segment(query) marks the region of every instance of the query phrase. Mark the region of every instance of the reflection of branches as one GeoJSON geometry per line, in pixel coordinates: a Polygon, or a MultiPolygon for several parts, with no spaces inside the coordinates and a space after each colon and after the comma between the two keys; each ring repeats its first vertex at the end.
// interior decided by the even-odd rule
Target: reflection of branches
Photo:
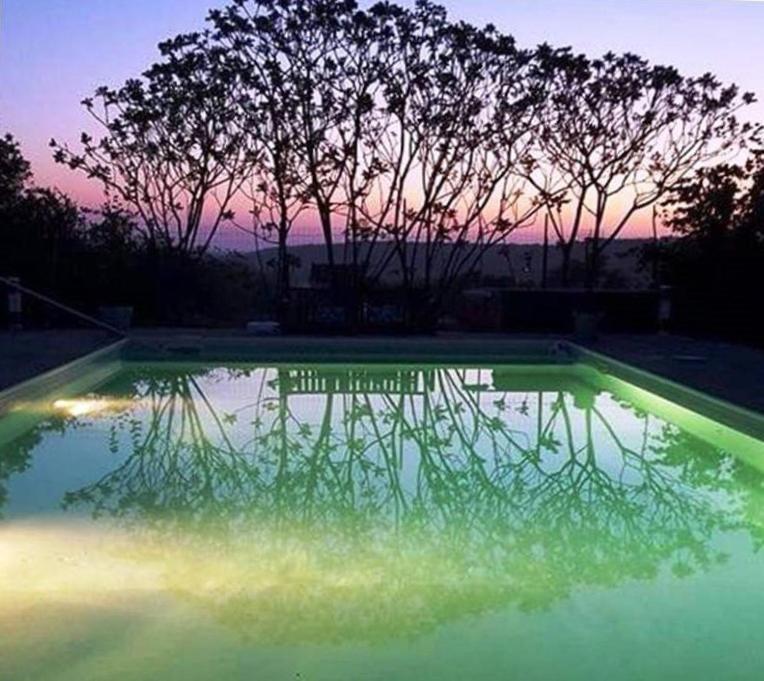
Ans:
{"type": "MultiPolygon", "coordinates": [[[[60,414],[44,420],[28,430],[0,445],[0,520],[3,516],[2,511],[8,499],[8,494],[5,484],[6,480],[29,469],[32,464],[34,451],[48,433],[60,433],[77,426],[75,419],[68,419],[60,414]]],[[[0,421],[0,429],[6,424],[0,421]]],[[[12,420],[12,415],[4,417],[12,420]]]]}
{"type": "MultiPolygon", "coordinates": [[[[542,607],[577,587],[653,576],[666,563],[678,574],[709,567],[718,558],[711,549],[713,533],[743,526],[732,478],[722,469],[730,460],[715,450],[696,463],[697,441],[673,427],[585,387],[533,393],[494,390],[489,372],[430,368],[415,372],[374,369],[292,371],[282,367],[237,375],[176,373],[139,379],[133,388],[140,406],[112,420],[114,446],[127,454],[119,466],[94,484],[66,496],[65,504],[88,504],[95,512],[156,527],[168,556],[172,545],[193,551],[194,560],[215,548],[215,565],[227,560],[226,585],[218,588],[214,607],[221,618],[275,637],[279,625],[294,627],[282,636],[340,635],[329,614],[319,629],[302,630],[290,608],[328,614],[335,599],[374,604],[366,630],[355,619],[346,623],[342,636],[376,636],[396,630],[418,630],[446,618],[515,601],[527,607],[542,607]],[[229,413],[220,411],[215,398],[218,377],[228,399],[244,385],[249,394],[229,413]],[[270,620],[263,620],[264,584],[271,584],[281,599],[270,620]],[[405,597],[412,601],[395,616],[381,604],[385,599],[405,597]],[[413,602],[423,610],[405,610],[413,602]]],[[[185,590],[204,600],[203,569],[185,590]]]]}
{"type": "MultiPolygon", "coordinates": [[[[42,433],[35,429],[26,433],[9,444],[4,445],[0,450],[0,512],[4,506],[9,495],[3,483],[13,475],[20,473],[27,469],[31,462],[31,452],[42,438],[42,433]]],[[[0,513],[0,519],[2,519],[2,513],[0,513]]]]}
{"type": "Polygon", "coordinates": [[[177,375],[164,381],[148,380],[140,397],[148,402],[148,414],[123,413],[114,421],[113,428],[126,428],[130,434],[132,453],[120,466],[89,487],[67,495],[64,501],[65,506],[85,502],[93,505],[95,515],[106,513],[116,516],[124,516],[136,512],[147,518],[182,515],[185,519],[190,511],[208,518],[216,518],[229,511],[227,504],[246,497],[250,493],[254,470],[240,464],[240,454],[228,437],[225,425],[192,375],[177,375]],[[108,504],[116,494],[116,504],[108,504]]]}

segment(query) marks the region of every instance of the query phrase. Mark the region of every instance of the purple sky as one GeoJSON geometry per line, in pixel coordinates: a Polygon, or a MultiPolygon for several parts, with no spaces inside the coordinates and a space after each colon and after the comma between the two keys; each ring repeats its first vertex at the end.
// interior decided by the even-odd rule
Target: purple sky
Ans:
{"type": "MultiPolygon", "coordinates": [[[[225,4],[224,0],[6,0],[0,4],[0,132],[10,131],[22,142],[24,154],[32,161],[37,183],[55,185],[86,202],[96,202],[99,189],[51,162],[47,142],[51,137],[75,142],[86,121],[78,102],[100,84],[115,85],[139,72],[155,58],[157,42],[177,33],[200,27],[209,7],[225,4]]],[[[441,0],[453,16],[480,24],[491,22],[515,36],[521,45],[532,45],[545,41],[594,54],[611,50],[636,52],[656,62],[671,63],[690,75],[711,71],[726,81],[732,81],[764,98],[764,1],[748,0],[441,0]]],[[[752,113],[764,121],[764,104],[758,103],[752,113]]]]}

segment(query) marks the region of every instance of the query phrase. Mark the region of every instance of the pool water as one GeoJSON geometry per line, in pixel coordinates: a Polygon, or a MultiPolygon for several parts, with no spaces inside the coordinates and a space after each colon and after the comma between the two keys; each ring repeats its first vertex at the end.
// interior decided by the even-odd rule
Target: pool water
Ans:
{"type": "Polygon", "coordinates": [[[5,680],[198,679],[335,681],[460,680],[761,679],[764,659],[764,444],[583,366],[492,367],[287,365],[269,367],[165,363],[126,363],[110,380],[91,392],[28,402],[17,410],[30,424],[19,433],[17,412],[0,421],[0,678],[5,680]]]}

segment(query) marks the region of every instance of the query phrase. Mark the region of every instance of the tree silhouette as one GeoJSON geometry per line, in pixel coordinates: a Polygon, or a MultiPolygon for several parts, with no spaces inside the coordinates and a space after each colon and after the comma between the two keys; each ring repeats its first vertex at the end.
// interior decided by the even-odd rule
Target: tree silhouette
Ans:
{"type": "Polygon", "coordinates": [[[760,274],[764,256],[764,155],[760,150],[754,152],[745,165],[723,164],[702,168],[682,182],[668,197],[664,206],[663,220],[677,238],[655,244],[643,250],[643,261],[659,266],[661,281],[673,287],[678,309],[678,324],[684,324],[695,331],[716,332],[723,328],[728,333],[759,342],[764,336],[764,330],[753,312],[759,304],[760,274]]]}
{"type": "MultiPolygon", "coordinates": [[[[385,47],[379,44],[377,28],[370,16],[356,10],[355,3],[342,0],[293,0],[275,3],[270,0],[254,0],[235,4],[210,14],[216,39],[229,50],[242,78],[247,84],[250,103],[264,122],[263,130],[271,136],[262,140],[268,151],[265,164],[259,168],[264,178],[254,186],[261,191],[260,201],[279,216],[267,222],[277,231],[281,244],[289,231],[295,204],[302,203],[317,215],[326,248],[326,255],[330,268],[335,269],[334,234],[345,207],[352,203],[356,183],[362,180],[359,168],[363,154],[373,153],[368,147],[360,148],[367,115],[373,105],[373,89],[378,86],[379,54],[385,47]]],[[[287,269],[280,265],[282,279],[287,269]]],[[[282,244],[280,260],[284,261],[282,244]]]]}
{"type": "Polygon", "coordinates": [[[29,163],[22,154],[17,141],[10,134],[0,137],[0,209],[7,209],[20,198],[28,182],[31,178],[31,168],[29,163]]]}
{"type": "Polygon", "coordinates": [[[698,167],[733,155],[754,136],[757,126],[737,121],[736,112],[756,100],[750,92],[741,94],[736,86],[724,86],[709,73],[697,78],[682,77],[674,68],[652,65],[637,55],[608,53],[598,60],[542,45],[537,54],[537,68],[549,75],[548,104],[543,111],[544,121],[539,140],[539,162],[530,178],[548,202],[550,219],[563,252],[563,282],[567,279],[573,245],[581,238],[583,229],[590,229],[591,243],[589,284],[596,283],[599,259],[610,244],[617,239],[635,214],[660,202],[698,167]]]}
{"type": "MultiPolygon", "coordinates": [[[[377,12],[389,22],[390,57],[381,73],[382,94],[372,146],[377,152],[369,163],[368,175],[372,180],[366,192],[357,198],[361,232],[371,244],[381,239],[394,244],[387,257],[376,265],[375,279],[394,266],[407,289],[423,287],[435,297],[435,307],[470,275],[484,253],[532,220],[539,206],[528,195],[520,170],[533,161],[529,152],[540,106],[536,85],[529,77],[528,54],[516,48],[512,39],[489,27],[483,30],[448,22],[444,9],[421,1],[413,12],[377,12]]],[[[372,250],[367,249],[365,269],[370,269],[372,250]]]]}
{"type": "Polygon", "coordinates": [[[82,132],[80,151],[73,151],[66,145],[51,141],[56,160],[101,182],[108,197],[135,212],[148,243],[153,250],[169,249],[182,254],[202,254],[207,251],[221,225],[232,220],[231,201],[250,177],[256,153],[247,122],[238,105],[240,85],[234,73],[226,69],[223,50],[212,45],[204,34],[188,34],[160,44],[163,59],[143,74],[143,78],[129,80],[119,89],[99,87],[94,98],[85,99],[82,104],[104,132],[100,140],[82,132]]]}
{"type": "Polygon", "coordinates": [[[204,253],[223,224],[244,229],[276,247],[276,297],[285,303],[290,287],[289,241],[295,224],[313,218],[319,226],[335,300],[350,290],[393,285],[419,302],[421,318],[435,319],[447,299],[475,276],[484,255],[543,214],[562,250],[562,283],[569,284],[574,245],[588,237],[587,284],[596,285],[606,250],[638,214],[661,203],[699,168],[731,158],[755,139],[761,127],[739,121],[736,115],[755,99],[709,74],[691,78],[632,54],[607,53],[597,60],[546,45],[525,51],[491,25],[481,29],[449,19],[443,7],[421,0],[408,9],[383,1],[361,9],[354,0],[240,0],[210,13],[206,29],[164,42],[161,61],[119,89],[102,88],[84,104],[105,132],[98,141],[85,134],[79,153],[56,143],[56,159],[96,179],[134,211],[153,248],[204,253]],[[233,220],[233,197],[244,197],[251,207],[249,220],[233,220]]]}

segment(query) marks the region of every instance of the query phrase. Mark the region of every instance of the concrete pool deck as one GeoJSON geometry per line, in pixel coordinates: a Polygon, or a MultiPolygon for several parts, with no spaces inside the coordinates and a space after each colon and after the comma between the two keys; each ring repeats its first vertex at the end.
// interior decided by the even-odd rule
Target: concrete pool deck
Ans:
{"type": "Polygon", "coordinates": [[[619,335],[605,336],[599,341],[585,347],[656,375],[679,383],[739,406],[764,414],[764,351],[740,345],[659,334],[646,336],[632,335],[619,335]]]}
{"type": "MultiPolygon", "coordinates": [[[[661,334],[657,335],[609,335],[585,346],[591,350],[745,408],[764,414],[764,352],[743,346],[661,334]]],[[[462,352],[467,356],[484,356],[487,361],[498,361],[506,351],[508,341],[515,346],[555,340],[559,337],[494,334],[442,334],[432,337],[280,337],[266,338],[252,337],[237,331],[174,329],[137,329],[129,335],[134,344],[150,347],[171,347],[189,351],[214,344],[252,348],[276,356],[292,343],[313,354],[325,352],[336,360],[346,353],[359,354],[367,361],[401,352],[411,357],[436,360],[440,352],[452,359],[462,352]]],[[[99,331],[76,330],[66,331],[51,331],[0,332],[0,389],[6,388],[87,354],[112,342],[114,337],[99,331]]]]}
{"type": "Polygon", "coordinates": [[[74,360],[109,344],[115,340],[114,336],[104,331],[96,330],[74,329],[68,330],[23,331],[13,332],[0,330],[0,390],[7,388],[74,360]]]}

